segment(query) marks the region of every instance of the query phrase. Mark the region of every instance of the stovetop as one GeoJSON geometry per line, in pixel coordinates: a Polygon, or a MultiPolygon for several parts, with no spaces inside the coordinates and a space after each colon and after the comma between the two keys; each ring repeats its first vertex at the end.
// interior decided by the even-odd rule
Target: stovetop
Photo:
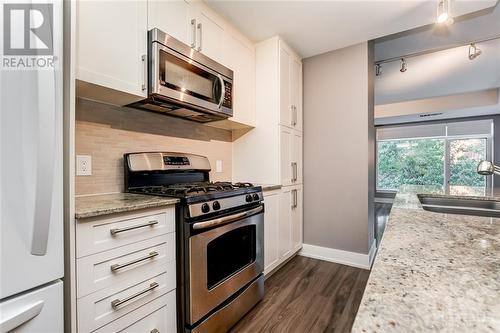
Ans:
{"type": "Polygon", "coordinates": [[[129,192],[151,195],[175,197],[186,200],[190,202],[195,202],[204,201],[245,194],[253,193],[262,191],[262,188],[249,183],[211,182],[198,182],[196,183],[188,183],[168,185],[150,186],[138,187],[129,189],[129,192]]]}

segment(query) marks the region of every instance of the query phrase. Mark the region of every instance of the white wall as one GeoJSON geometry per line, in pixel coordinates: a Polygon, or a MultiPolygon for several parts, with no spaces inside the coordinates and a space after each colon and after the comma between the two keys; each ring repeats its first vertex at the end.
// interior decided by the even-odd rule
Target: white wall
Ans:
{"type": "Polygon", "coordinates": [[[304,243],[327,248],[359,253],[368,254],[373,241],[374,225],[373,217],[374,163],[374,152],[373,104],[370,83],[371,79],[370,48],[366,42],[357,45],[305,59],[303,65],[304,85],[304,243]]]}

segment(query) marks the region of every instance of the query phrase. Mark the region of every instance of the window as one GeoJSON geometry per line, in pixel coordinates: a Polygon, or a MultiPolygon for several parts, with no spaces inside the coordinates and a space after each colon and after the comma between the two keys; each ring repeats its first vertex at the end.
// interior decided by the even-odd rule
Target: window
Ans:
{"type": "Polygon", "coordinates": [[[469,194],[472,188],[479,195],[484,194],[491,186],[488,177],[481,176],[476,173],[476,167],[480,160],[491,159],[492,120],[442,124],[422,125],[399,127],[384,127],[377,130],[377,191],[396,191],[403,184],[441,186],[445,192],[456,195],[463,194],[466,189],[469,194]]]}

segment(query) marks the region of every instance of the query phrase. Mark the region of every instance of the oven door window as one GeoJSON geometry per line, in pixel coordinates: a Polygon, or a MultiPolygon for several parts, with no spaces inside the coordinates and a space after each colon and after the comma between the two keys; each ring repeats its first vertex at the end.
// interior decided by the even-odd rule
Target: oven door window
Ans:
{"type": "Polygon", "coordinates": [[[207,288],[211,289],[218,284],[237,272],[241,269],[255,261],[256,257],[256,225],[251,225],[232,230],[222,235],[207,244],[207,288]]]}
{"type": "Polygon", "coordinates": [[[160,64],[159,66],[160,84],[171,89],[184,93],[203,100],[218,104],[221,98],[222,86],[224,84],[218,76],[207,71],[177,56],[175,56],[163,50],[160,50],[160,64]]]}

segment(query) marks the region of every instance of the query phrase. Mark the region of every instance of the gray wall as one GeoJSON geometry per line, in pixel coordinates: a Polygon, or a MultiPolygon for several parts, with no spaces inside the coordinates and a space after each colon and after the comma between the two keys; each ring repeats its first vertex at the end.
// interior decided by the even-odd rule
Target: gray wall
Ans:
{"type": "Polygon", "coordinates": [[[371,47],[367,42],[305,59],[303,65],[304,83],[304,243],[341,250],[367,254],[373,240],[374,223],[373,208],[374,184],[374,147],[372,66],[370,60],[372,56],[371,47]]]}

